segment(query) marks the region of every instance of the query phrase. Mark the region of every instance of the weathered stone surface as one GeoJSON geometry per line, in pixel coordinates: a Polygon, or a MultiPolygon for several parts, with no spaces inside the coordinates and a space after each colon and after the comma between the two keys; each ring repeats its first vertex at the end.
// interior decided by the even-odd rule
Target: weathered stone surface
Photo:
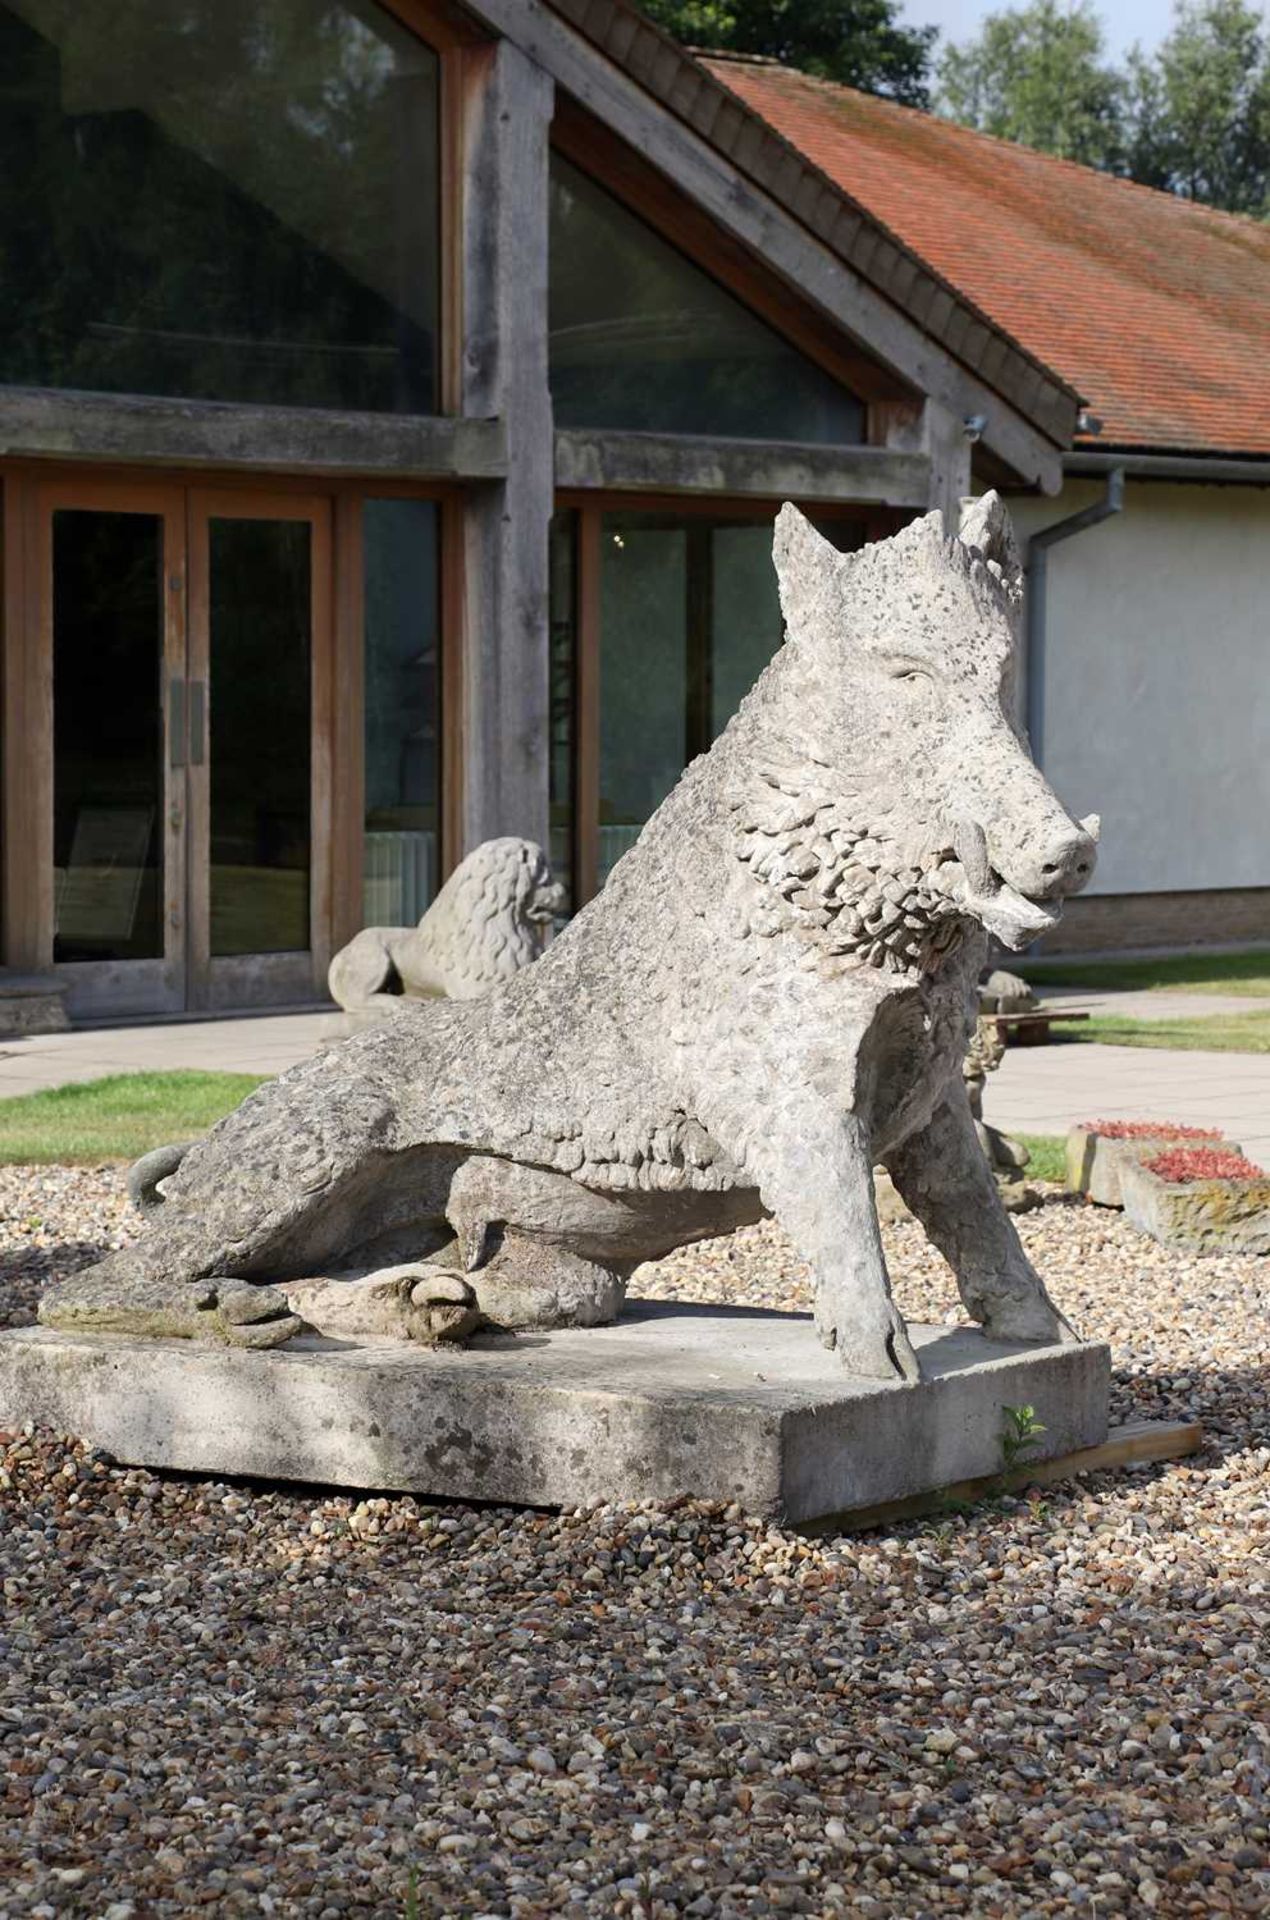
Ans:
{"type": "MultiPolygon", "coordinates": [[[[788,638],[713,748],[690,767],[601,892],[539,960],[482,1000],[405,1003],[384,1027],[358,1035],[259,1089],[167,1176],[143,1238],[45,1298],[46,1323],[169,1311],[209,1276],[279,1283],[430,1260],[489,1292],[506,1324],[606,1318],[637,1263],[773,1212],[814,1272],[817,1332],[850,1374],[914,1379],[919,1363],[891,1297],[873,1200],[872,1168],[879,1160],[954,1270],[968,1311],[994,1339],[1074,1340],[1023,1252],[979,1147],[960,1071],[989,933],[1018,949],[1046,930],[1093,870],[1093,832],[1071,820],[1029,758],[1009,714],[1021,582],[1005,509],[993,495],[971,504],[962,539],[946,539],[939,514],[850,556],[837,554],[791,506],[781,510],[774,548],[788,638]]],[[[234,1338],[221,1315],[208,1331],[234,1338]]]]}
{"type": "Polygon", "coordinates": [[[1130,1223],[1168,1247],[1203,1253],[1270,1255],[1270,1176],[1242,1179],[1206,1179],[1184,1182],[1166,1181],[1129,1155],[1120,1160],[1121,1204],[1130,1223]]]}
{"type": "Polygon", "coordinates": [[[70,1026],[64,1002],[65,988],[50,977],[9,974],[0,969],[0,1040],[64,1031],[70,1026]]]}
{"type": "Polygon", "coordinates": [[[469,1350],[333,1343],[309,1335],[267,1355],[29,1328],[0,1335],[0,1426],[31,1420],[79,1435],[128,1464],[536,1505],[664,1499],[680,1494],[739,1501],[752,1511],[798,1523],[1001,1470],[1004,1408],[1031,1405],[1046,1429],[1030,1458],[1053,1458],[1105,1438],[1110,1364],[1105,1346],[1009,1347],[968,1329],[911,1328],[926,1378],[917,1386],[854,1380],[815,1342],[805,1316],[637,1302],[616,1327],[524,1337],[481,1335],[469,1350]]]}
{"type": "MultiPolygon", "coordinates": [[[[1065,1145],[1066,1185],[1072,1191],[1081,1193],[1096,1204],[1112,1208],[1123,1207],[1122,1182],[1123,1170],[1126,1165],[1149,1160],[1179,1144],[1176,1135],[1144,1136],[1128,1139],[1106,1137],[1089,1128],[1077,1126],[1069,1130],[1065,1145]]],[[[1242,1150],[1236,1143],[1222,1140],[1222,1148],[1236,1154],[1242,1150]]]]}
{"type": "Polygon", "coordinates": [[[333,957],[327,978],[332,997],[353,1016],[393,1014],[401,997],[474,999],[488,993],[543,954],[554,918],[564,909],[564,890],[552,880],[546,855],[531,841],[503,836],[481,844],[458,865],[415,927],[374,927],[364,929],[333,957]]]}

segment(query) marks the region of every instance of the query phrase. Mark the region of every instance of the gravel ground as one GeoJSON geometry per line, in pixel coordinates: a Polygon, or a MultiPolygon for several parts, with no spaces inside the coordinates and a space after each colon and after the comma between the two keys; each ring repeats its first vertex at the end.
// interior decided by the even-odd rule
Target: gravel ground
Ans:
{"type": "MultiPolygon", "coordinates": [[[[1114,1343],[1116,1418],[1200,1416],[1210,1435],[1205,1454],[865,1536],[807,1541],[714,1507],[534,1514],[269,1490],[118,1470],[51,1434],[0,1436],[0,1739],[0,1916],[345,1915],[730,1915],[871,1913],[878,1916],[1270,1913],[1270,1412],[1266,1394],[1268,1261],[1183,1258],[1136,1237],[1117,1216],[1056,1200],[1018,1225],[1076,1324],[1114,1343]]],[[[24,1322],[43,1282],[131,1232],[118,1172],[0,1170],[0,1324],[24,1322]]],[[[640,1291],[800,1307],[805,1279],[773,1228],[762,1227],[645,1270],[640,1291]]],[[[909,1314],[943,1319],[956,1309],[947,1271],[909,1223],[886,1230],[897,1290],[909,1314]]]]}

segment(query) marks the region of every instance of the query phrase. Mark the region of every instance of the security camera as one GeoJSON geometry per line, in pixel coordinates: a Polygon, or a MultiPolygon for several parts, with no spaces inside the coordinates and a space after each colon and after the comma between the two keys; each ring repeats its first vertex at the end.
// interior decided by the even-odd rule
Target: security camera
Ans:
{"type": "Polygon", "coordinates": [[[963,421],[963,426],[966,437],[972,444],[979,441],[988,423],[986,414],[977,413],[966,416],[963,421]]]}

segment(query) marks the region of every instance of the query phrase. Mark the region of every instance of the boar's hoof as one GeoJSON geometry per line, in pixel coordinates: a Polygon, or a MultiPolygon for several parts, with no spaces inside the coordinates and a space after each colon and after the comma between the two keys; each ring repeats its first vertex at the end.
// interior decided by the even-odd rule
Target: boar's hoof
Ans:
{"type": "Polygon", "coordinates": [[[885,1320],[872,1326],[854,1324],[836,1325],[817,1316],[817,1328],[822,1344],[835,1352],[846,1373],[893,1383],[918,1383],[922,1377],[919,1361],[909,1338],[903,1318],[889,1301],[885,1320]]]}
{"type": "Polygon", "coordinates": [[[1016,1300],[999,1300],[982,1318],[983,1331],[989,1338],[1040,1345],[1080,1345],[1080,1338],[1070,1324],[1046,1296],[1016,1300]]]}

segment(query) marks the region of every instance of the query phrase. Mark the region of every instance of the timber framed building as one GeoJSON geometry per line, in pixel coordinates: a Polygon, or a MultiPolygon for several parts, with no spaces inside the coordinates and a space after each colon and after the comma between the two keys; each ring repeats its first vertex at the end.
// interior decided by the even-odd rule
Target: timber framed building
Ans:
{"type": "Polygon", "coordinates": [[[322,996],[329,954],[365,922],[409,922],[462,851],[500,832],[540,839],[580,904],[729,713],[781,636],[768,546],[775,506],[792,497],[846,548],[988,483],[1045,496],[1059,491],[1079,395],[711,73],[618,0],[174,0],[0,0],[0,483],[3,489],[3,982],[53,981],[74,1018],[306,1003],[322,996]]]}

